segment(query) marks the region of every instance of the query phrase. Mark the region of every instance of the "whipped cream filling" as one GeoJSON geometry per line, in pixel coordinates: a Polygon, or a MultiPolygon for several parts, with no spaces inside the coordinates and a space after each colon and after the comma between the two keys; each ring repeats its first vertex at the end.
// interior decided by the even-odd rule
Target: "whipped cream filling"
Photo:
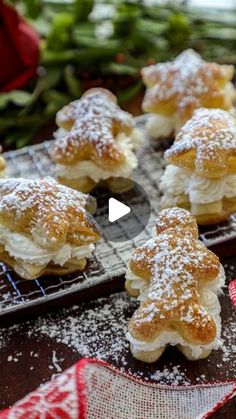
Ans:
{"type": "Polygon", "coordinates": [[[176,196],[178,195],[185,194],[185,192],[188,187],[189,183],[189,173],[187,176],[187,171],[183,170],[176,166],[170,164],[166,166],[165,170],[161,178],[159,188],[164,192],[170,195],[176,196]]]}
{"type": "Polygon", "coordinates": [[[16,259],[20,259],[29,264],[46,265],[51,261],[60,266],[64,266],[66,262],[72,259],[80,260],[84,258],[91,257],[92,252],[94,249],[94,245],[92,244],[80,246],[76,246],[66,243],[58,249],[51,251],[47,249],[44,249],[35,242],[25,235],[20,233],[16,233],[4,227],[0,226],[0,244],[4,246],[5,250],[9,253],[10,256],[16,259]]]}
{"type": "Polygon", "coordinates": [[[70,166],[57,164],[56,168],[56,172],[57,176],[62,177],[69,179],[76,179],[81,178],[88,177],[97,183],[101,180],[107,179],[113,177],[130,177],[134,169],[137,167],[138,163],[137,158],[132,150],[136,147],[141,143],[142,137],[138,130],[134,130],[131,136],[129,137],[123,133],[117,134],[116,140],[125,156],[125,161],[119,167],[112,169],[105,169],[99,166],[92,160],[87,160],[81,161],[75,164],[70,166]]]}
{"type": "MultiPolygon", "coordinates": [[[[222,342],[220,338],[221,330],[221,320],[219,315],[211,315],[212,319],[215,321],[217,332],[215,339],[210,343],[206,345],[192,344],[185,340],[178,332],[179,331],[169,329],[161,332],[155,340],[151,342],[146,342],[136,339],[128,332],[126,336],[132,346],[132,352],[146,352],[153,351],[164,346],[168,345],[175,346],[179,344],[190,349],[193,358],[198,358],[205,351],[210,350],[217,349],[222,346],[222,342]]],[[[212,293],[214,296],[216,295],[212,293]]]]}
{"type": "Polygon", "coordinates": [[[222,288],[225,287],[225,283],[226,279],[224,267],[221,264],[219,273],[215,279],[211,281],[205,281],[207,282],[202,281],[201,284],[200,283],[202,289],[211,291],[217,295],[221,294],[222,292],[222,288]]]}
{"type": "MultiPolygon", "coordinates": [[[[147,122],[147,129],[150,136],[154,138],[169,137],[174,131],[175,135],[180,129],[183,124],[177,114],[173,114],[173,115],[168,117],[158,113],[151,113],[147,122]]],[[[224,91],[225,95],[231,100],[234,101],[236,98],[236,91],[234,87],[233,83],[230,82],[225,85],[224,91]]],[[[229,111],[230,113],[235,114],[235,109],[231,108],[229,111]]]]}
{"type": "MultiPolygon", "coordinates": [[[[125,276],[126,280],[131,282],[131,285],[130,285],[132,289],[139,290],[140,294],[137,300],[142,301],[146,299],[148,294],[149,283],[144,279],[134,274],[128,266],[125,276]]],[[[220,265],[220,269],[219,273],[216,277],[216,278],[211,281],[201,281],[200,285],[201,289],[205,290],[210,291],[218,295],[222,293],[222,289],[225,285],[226,276],[225,275],[225,271],[222,265],[220,265]]]]}
{"type": "Polygon", "coordinates": [[[147,127],[147,130],[151,137],[155,138],[159,138],[163,137],[164,138],[168,137],[172,134],[171,133],[175,131],[177,126],[179,125],[175,117],[169,117],[159,114],[151,114],[148,119],[146,127],[147,127]]]}
{"type": "MultiPolygon", "coordinates": [[[[201,355],[203,351],[217,349],[223,344],[220,338],[221,330],[221,320],[220,316],[221,308],[217,295],[220,292],[221,288],[225,283],[225,274],[223,266],[221,265],[219,274],[212,282],[206,281],[207,282],[201,281],[201,288],[199,292],[201,305],[205,308],[207,312],[215,322],[217,331],[215,339],[210,343],[206,345],[192,344],[186,340],[175,330],[171,329],[161,332],[153,342],[146,342],[135,339],[129,331],[126,336],[132,346],[133,353],[142,351],[146,352],[155,350],[161,347],[168,345],[174,346],[179,344],[189,348],[194,359],[197,358],[201,355]]],[[[128,267],[126,274],[126,279],[132,281],[132,288],[139,289],[140,293],[139,300],[142,301],[146,299],[148,295],[148,286],[147,281],[135,275],[128,267]]]]}
{"type": "Polygon", "coordinates": [[[146,280],[136,275],[128,268],[126,272],[125,277],[127,281],[131,281],[131,283],[130,285],[132,289],[137,290],[140,292],[139,297],[138,295],[137,300],[142,301],[146,299],[148,294],[149,284],[146,280]]]}
{"type": "Polygon", "coordinates": [[[173,165],[168,165],[161,179],[160,185],[160,189],[164,192],[170,195],[175,196],[182,194],[188,194],[190,202],[201,204],[206,204],[220,200],[224,198],[232,198],[236,197],[236,174],[228,175],[218,179],[213,179],[205,178],[192,174],[186,170],[173,165]]]}

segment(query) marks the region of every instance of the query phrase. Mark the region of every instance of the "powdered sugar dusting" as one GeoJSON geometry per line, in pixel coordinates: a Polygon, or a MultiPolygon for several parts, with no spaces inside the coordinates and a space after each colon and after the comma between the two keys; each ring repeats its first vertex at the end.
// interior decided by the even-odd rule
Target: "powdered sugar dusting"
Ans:
{"type": "MultiPolygon", "coordinates": [[[[214,169],[216,165],[223,167],[229,165],[227,161],[230,156],[234,156],[236,153],[236,118],[227,112],[219,109],[210,109],[200,108],[195,111],[192,117],[182,128],[178,134],[174,143],[170,149],[165,152],[165,158],[171,160],[171,157],[175,155],[181,155],[189,151],[194,150],[195,154],[194,158],[196,171],[204,173],[206,176],[211,173],[211,165],[214,164],[214,169]],[[209,162],[211,162],[210,167],[207,167],[209,162]]],[[[214,177],[222,176],[222,172],[218,173],[216,169],[214,172],[214,177]]],[[[178,165],[178,160],[173,163],[178,165]]],[[[227,169],[223,174],[223,175],[227,174],[227,169]]]]}
{"type": "Polygon", "coordinates": [[[73,315],[73,308],[71,314],[60,323],[53,324],[48,318],[42,318],[35,323],[35,331],[53,338],[58,342],[63,343],[71,347],[85,357],[95,356],[97,359],[106,360],[111,357],[117,362],[119,361],[123,350],[128,347],[128,343],[122,339],[127,329],[127,323],[125,313],[129,306],[128,298],[117,297],[113,296],[110,303],[105,298],[99,300],[99,305],[85,311],[81,313],[79,317],[73,315]]]}
{"type": "MultiPolygon", "coordinates": [[[[91,219],[84,208],[87,204],[88,196],[79,192],[61,185],[56,182],[53,178],[47,177],[38,179],[11,178],[4,180],[0,180],[0,214],[7,219],[14,220],[15,226],[13,230],[18,228],[17,224],[24,226],[24,233],[32,233],[37,240],[37,230],[39,226],[41,230],[40,244],[45,244],[50,237],[50,242],[56,242],[63,222],[63,227],[65,232],[68,230],[71,218],[80,217],[81,226],[84,226],[86,221],[91,219]],[[44,230],[45,236],[41,237],[44,230]]],[[[71,235],[76,234],[76,231],[71,231],[71,235]]]]}
{"type": "Polygon", "coordinates": [[[84,146],[90,148],[87,150],[86,159],[92,159],[101,158],[105,155],[112,159],[119,161],[121,151],[115,141],[115,134],[118,126],[120,131],[131,131],[134,125],[132,117],[129,113],[122,111],[116,103],[115,99],[112,94],[104,89],[93,89],[85,94],[80,100],[73,102],[58,113],[57,122],[61,125],[68,119],[73,119],[73,125],[69,134],[65,132],[64,136],[60,137],[56,140],[52,149],[52,157],[56,162],[63,156],[64,162],[68,163],[83,160],[80,154],[85,155],[82,150],[81,154],[79,152],[84,146]]]}
{"type": "MultiPolygon", "coordinates": [[[[177,318],[184,323],[193,323],[196,327],[205,326],[212,320],[207,312],[199,303],[198,281],[203,274],[217,276],[220,268],[219,260],[214,254],[209,252],[203,244],[197,240],[197,232],[196,227],[193,222],[193,218],[184,209],[170,209],[160,213],[160,225],[162,229],[166,221],[166,229],[155,238],[150,240],[144,245],[136,250],[131,257],[131,268],[138,270],[140,265],[146,264],[146,270],[150,272],[152,278],[147,296],[147,299],[141,307],[144,319],[151,322],[155,318],[164,319],[177,318]],[[190,224],[190,229],[183,229],[190,224]],[[211,271],[208,270],[211,263],[211,271]],[[181,220],[178,226],[179,219],[181,220]]],[[[159,225],[159,219],[156,224],[159,225]]]]}
{"type": "MultiPolygon", "coordinates": [[[[202,93],[207,91],[208,89],[202,78],[199,77],[200,70],[204,68],[206,63],[202,59],[195,51],[190,49],[179,54],[173,62],[159,63],[154,66],[147,67],[145,70],[146,76],[148,79],[148,74],[153,73],[155,68],[158,75],[158,87],[152,91],[153,98],[157,96],[161,100],[167,100],[176,95],[186,95],[180,98],[184,101],[194,101],[202,93]],[[170,85],[170,74],[173,79],[170,85]]],[[[208,78],[212,72],[208,70],[208,78]]],[[[183,103],[181,100],[180,107],[183,103]]]]}
{"type": "Polygon", "coordinates": [[[191,381],[187,378],[185,372],[182,371],[180,365],[177,365],[172,367],[172,369],[168,368],[165,367],[162,371],[158,370],[153,374],[150,377],[151,379],[160,383],[161,384],[182,385],[190,385],[191,381]]]}
{"type": "MultiPolygon", "coordinates": [[[[177,355],[177,349],[171,347],[154,365],[145,365],[133,359],[126,338],[128,320],[137,307],[138,303],[134,298],[130,298],[126,293],[122,292],[88,303],[62,310],[58,313],[51,314],[27,323],[0,330],[0,337],[2,351],[14,337],[20,337],[26,343],[29,339],[35,341],[36,347],[35,351],[29,353],[29,366],[27,373],[35,374],[35,370],[40,368],[41,363],[34,363],[34,367],[31,367],[34,357],[43,352],[45,347],[45,337],[48,344],[51,340],[51,353],[49,357],[50,365],[54,366],[52,371],[57,372],[62,364],[61,359],[66,356],[67,350],[62,350],[64,344],[74,354],[72,363],[84,356],[98,358],[112,363],[121,369],[145,380],[151,380],[164,384],[187,384],[197,382],[213,381],[217,379],[232,379],[235,371],[235,355],[232,350],[235,343],[235,332],[233,327],[235,323],[235,316],[230,316],[229,321],[225,320],[223,326],[223,336],[225,336],[224,353],[220,350],[200,362],[187,361],[181,354],[177,355]],[[228,361],[225,357],[226,352],[228,361]]],[[[15,352],[11,350],[5,351],[7,355],[18,359],[18,363],[24,362],[22,356],[18,356],[19,351],[15,352]]],[[[224,305],[227,305],[226,297],[224,297],[224,305]]]]}
{"type": "Polygon", "coordinates": [[[10,209],[15,212],[17,217],[20,217],[24,212],[33,207],[36,206],[41,215],[44,215],[44,212],[51,210],[54,208],[55,212],[53,219],[55,222],[59,220],[59,213],[66,210],[69,206],[73,206],[79,201],[82,207],[86,205],[87,195],[75,190],[59,184],[51,177],[45,177],[47,178],[35,179],[35,180],[20,178],[12,178],[4,180],[0,180],[0,193],[1,195],[0,210],[10,209]]]}
{"type": "Polygon", "coordinates": [[[177,56],[173,62],[162,63],[147,67],[143,69],[143,75],[144,81],[148,86],[151,85],[146,94],[143,104],[145,111],[153,111],[148,107],[159,104],[161,111],[161,103],[171,101],[171,105],[183,119],[187,120],[186,116],[190,116],[193,110],[200,107],[211,98],[214,104],[214,97],[220,98],[223,108],[224,102],[224,93],[222,87],[217,82],[218,77],[223,78],[226,84],[229,80],[229,76],[225,67],[214,63],[208,63],[203,60],[199,54],[192,50],[188,49],[177,56]]]}

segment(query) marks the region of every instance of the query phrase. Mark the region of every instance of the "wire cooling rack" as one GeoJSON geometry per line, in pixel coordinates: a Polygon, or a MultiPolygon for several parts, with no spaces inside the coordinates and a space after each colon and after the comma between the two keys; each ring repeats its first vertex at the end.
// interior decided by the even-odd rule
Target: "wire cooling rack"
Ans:
{"type": "MultiPolygon", "coordinates": [[[[137,172],[135,173],[134,178],[143,188],[149,197],[152,208],[152,213],[148,225],[144,226],[142,232],[133,240],[129,232],[118,220],[118,234],[125,239],[119,242],[111,242],[104,238],[97,244],[93,258],[89,260],[85,271],[64,276],[52,277],[47,276],[33,281],[23,281],[10,269],[0,262],[0,320],[13,313],[17,314],[23,310],[31,310],[33,306],[39,305],[48,302],[58,300],[63,304],[67,297],[77,292],[88,289],[111,280],[124,274],[132,249],[144,243],[151,235],[155,219],[159,209],[160,193],[158,186],[165,165],[162,150],[157,150],[151,144],[142,149],[142,155],[137,172]]],[[[51,145],[51,141],[34,146],[27,147],[17,151],[11,151],[3,154],[7,161],[9,177],[24,177],[33,178],[41,176],[54,176],[54,167],[50,160],[49,152],[51,145]]],[[[236,217],[232,215],[229,220],[221,225],[201,233],[201,238],[207,246],[210,246],[236,236],[236,217]]],[[[138,223],[142,223],[142,200],[135,198],[133,205],[135,209],[134,214],[138,223]]],[[[107,216],[104,207],[100,207],[96,214],[98,221],[107,216]]],[[[145,118],[140,116],[137,120],[138,126],[143,130],[145,118]]],[[[106,194],[103,199],[106,200],[106,194]]]]}

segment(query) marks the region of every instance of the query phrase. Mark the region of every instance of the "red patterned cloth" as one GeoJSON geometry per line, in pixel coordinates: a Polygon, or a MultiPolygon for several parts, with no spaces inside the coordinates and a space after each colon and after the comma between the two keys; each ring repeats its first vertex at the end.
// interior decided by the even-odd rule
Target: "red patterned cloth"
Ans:
{"type": "Polygon", "coordinates": [[[235,307],[236,307],[236,279],[232,280],[231,279],[231,283],[230,281],[228,288],[229,290],[229,294],[232,302],[235,307]]]}
{"type": "Polygon", "coordinates": [[[178,418],[185,419],[205,419],[230,399],[236,395],[236,380],[222,383],[213,383],[191,386],[174,386],[155,384],[146,382],[127,374],[122,373],[112,366],[104,362],[90,359],[83,359],[62,374],[58,376],[50,382],[46,383],[17,403],[11,408],[0,413],[0,419],[103,419],[135,419],[139,418],[160,419],[174,419],[178,418]]]}
{"type": "Polygon", "coordinates": [[[0,91],[9,91],[15,89],[19,89],[25,86],[32,78],[36,76],[36,72],[39,60],[39,37],[35,32],[18,14],[15,9],[5,4],[3,0],[0,0],[0,83],[0,91]]]}

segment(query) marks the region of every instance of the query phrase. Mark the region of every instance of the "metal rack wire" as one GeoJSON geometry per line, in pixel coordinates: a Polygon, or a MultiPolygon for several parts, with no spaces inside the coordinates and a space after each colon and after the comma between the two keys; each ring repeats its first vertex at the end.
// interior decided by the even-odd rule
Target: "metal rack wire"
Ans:
{"type": "MultiPolygon", "coordinates": [[[[0,317],[12,311],[18,311],[23,308],[30,307],[51,299],[63,299],[75,292],[86,289],[124,274],[132,249],[140,245],[150,237],[156,215],[158,214],[160,198],[158,186],[164,167],[163,151],[154,149],[151,145],[143,149],[138,170],[134,177],[148,194],[152,208],[152,214],[148,225],[144,226],[142,232],[134,240],[128,230],[123,227],[122,223],[118,223],[118,233],[126,240],[114,243],[104,238],[97,244],[94,257],[90,260],[84,272],[79,272],[61,277],[45,277],[32,281],[23,281],[9,268],[0,262],[0,317]]],[[[12,177],[25,177],[34,178],[40,176],[54,176],[54,168],[50,160],[49,152],[51,145],[50,141],[35,146],[31,146],[17,151],[11,151],[4,154],[8,164],[8,175],[12,177]]],[[[209,246],[236,236],[236,216],[232,215],[226,223],[201,233],[201,239],[209,246]]],[[[133,204],[134,209],[133,213],[137,223],[142,223],[142,202],[135,196],[133,204]]],[[[100,207],[96,215],[98,222],[101,218],[106,216],[104,207],[100,207]]],[[[142,117],[137,119],[137,124],[142,128],[146,119],[142,117]]],[[[105,194],[102,200],[106,200],[105,194]]]]}

